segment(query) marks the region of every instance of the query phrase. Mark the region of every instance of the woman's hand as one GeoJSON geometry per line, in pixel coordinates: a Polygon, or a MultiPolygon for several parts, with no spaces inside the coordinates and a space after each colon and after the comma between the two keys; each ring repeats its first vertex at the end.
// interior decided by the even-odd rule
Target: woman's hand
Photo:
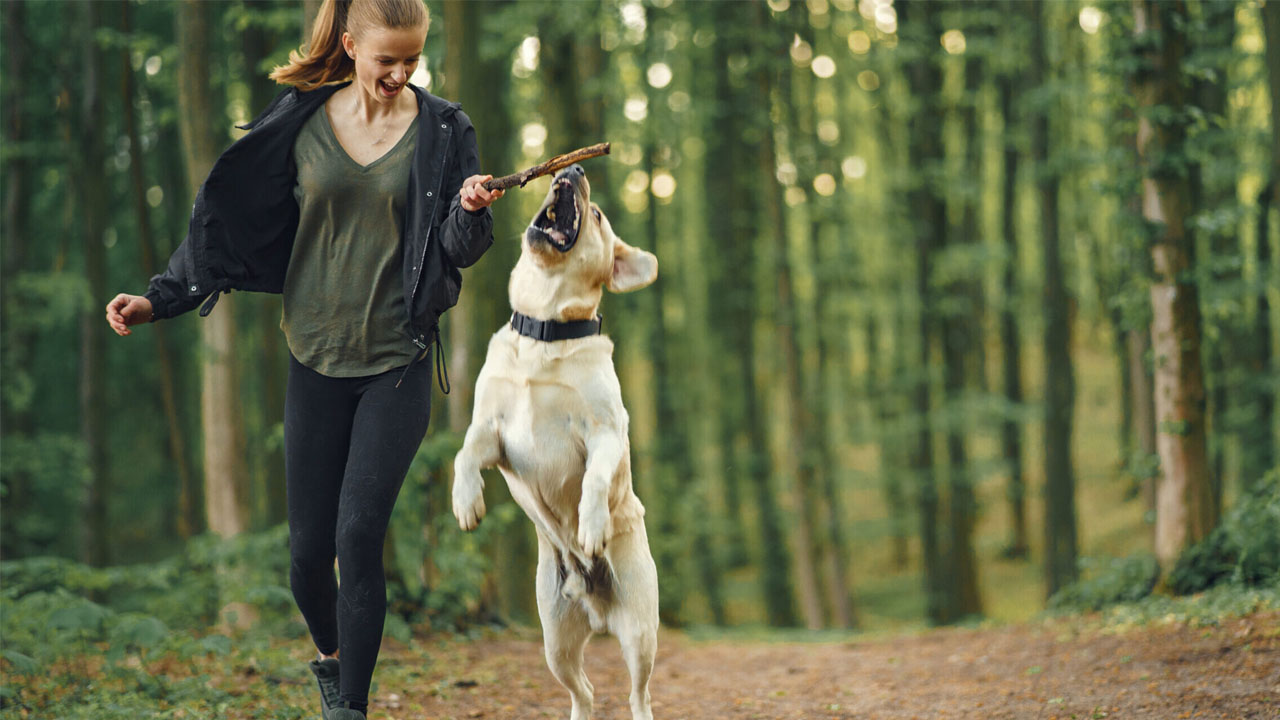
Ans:
{"type": "Polygon", "coordinates": [[[462,207],[470,212],[475,212],[491,205],[493,201],[503,196],[505,191],[500,189],[491,191],[484,188],[482,183],[492,179],[492,175],[473,175],[465,180],[459,191],[462,207]]]}
{"type": "Polygon", "coordinates": [[[121,336],[128,336],[133,332],[127,328],[130,326],[150,322],[153,315],[152,303],[144,297],[120,293],[106,307],[106,320],[115,332],[121,336]]]}

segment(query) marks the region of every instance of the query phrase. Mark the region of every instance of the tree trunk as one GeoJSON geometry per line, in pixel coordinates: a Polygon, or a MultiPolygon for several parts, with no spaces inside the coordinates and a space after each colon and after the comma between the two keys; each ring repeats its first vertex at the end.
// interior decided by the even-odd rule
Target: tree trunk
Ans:
{"type": "MultiPolygon", "coordinates": [[[[1144,459],[1156,455],[1156,431],[1153,380],[1148,358],[1151,348],[1151,337],[1148,329],[1132,329],[1126,331],[1127,364],[1133,412],[1133,428],[1137,443],[1137,449],[1144,459]]],[[[1141,478],[1141,492],[1144,510],[1149,513],[1155,511],[1155,479],[1152,475],[1141,478]]]]}
{"type": "MultiPolygon", "coordinates": [[[[3,368],[30,368],[36,329],[15,321],[24,315],[23,298],[14,281],[26,269],[31,242],[28,230],[32,194],[31,163],[24,152],[15,152],[5,157],[4,182],[4,210],[0,249],[0,311],[4,328],[3,368]]],[[[5,79],[3,106],[5,144],[20,148],[29,138],[24,102],[27,85],[27,60],[31,53],[26,24],[27,2],[6,2],[1,6],[5,79]]],[[[31,473],[7,467],[2,475],[4,510],[10,518],[19,516],[32,504],[33,486],[31,473]]],[[[10,392],[0,404],[0,426],[8,443],[17,438],[30,438],[34,430],[32,403],[14,403],[10,392]]],[[[13,521],[0,523],[0,556],[11,558],[19,555],[26,540],[13,521]]]]}
{"type": "Polygon", "coordinates": [[[1156,227],[1151,247],[1155,277],[1151,290],[1153,315],[1152,344],[1155,357],[1155,408],[1158,425],[1157,446],[1161,467],[1157,487],[1155,551],[1161,566],[1168,570],[1186,547],[1206,536],[1216,522],[1206,449],[1204,373],[1201,364],[1201,322],[1197,288],[1189,279],[1192,266],[1191,246],[1185,223],[1192,212],[1186,178],[1168,170],[1168,155],[1185,152],[1185,99],[1180,70],[1186,44],[1187,10],[1184,2],[1164,3],[1151,0],[1134,0],[1135,36],[1146,49],[1147,72],[1139,76],[1135,86],[1139,110],[1138,150],[1143,173],[1143,217],[1156,227]],[[1153,120],[1152,109],[1162,108],[1161,121],[1153,120]]]}
{"type": "MultiPolygon", "coordinates": [[[[156,348],[156,361],[159,369],[162,406],[167,425],[170,456],[179,480],[175,526],[178,537],[188,539],[199,532],[201,526],[195,512],[193,495],[195,483],[185,445],[185,436],[178,412],[178,387],[176,367],[166,338],[167,329],[162,322],[152,327],[156,348]]],[[[137,221],[138,240],[143,272],[149,274],[159,271],[160,262],[156,251],[149,210],[145,197],[144,157],[134,102],[137,93],[129,49],[121,50],[122,106],[126,136],[129,141],[130,164],[129,169],[134,213],[137,221]]],[[[123,2],[119,7],[122,31],[127,37],[132,33],[130,5],[123,2]]]]}
{"type": "MultiPolygon", "coordinates": [[[[763,380],[757,374],[754,329],[759,309],[751,281],[758,259],[757,247],[760,234],[757,207],[733,202],[724,213],[725,228],[713,227],[709,234],[718,239],[719,263],[714,263],[714,296],[718,303],[722,341],[735,372],[725,374],[722,396],[735,402],[726,410],[725,423],[742,438],[739,468],[755,506],[760,538],[760,586],[768,623],[778,628],[797,625],[790,576],[791,559],[786,546],[777,495],[771,487],[764,413],[761,398],[763,380]]],[[[755,37],[749,28],[734,23],[742,9],[730,3],[713,4],[717,36],[714,67],[717,91],[716,125],[722,129],[708,137],[708,197],[754,197],[759,191],[753,182],[754,168],[748,159],[751,147],[772,129],[766,112],[762,112],[753,89],[730,75],[729,58],[750,53],[755,37]]]]}
{"type": "MultiPolygon", "coordinates": [[[[944,362],[944,388],[952,420],[948,423],[947,438],[950,495],[949,504],[949,555],[951,604],[958,617],[981,615],[982,609],[979,587],[977,561],[973,546],[973,535],[977,512],[977,502],[973,487],[975,479],[969,464],[965,430],[968,424],[959,422],[957,408],[963,406],[966,389],[975,384],[981,388],[984,362],[976,350],[982,345],[983,307],[980,273],[974,269],[965,275],[979,278],[953,281],[946,289],[948,313],[941,324],[941,343],[944,362]]],[[[969,177],[982,177],[976,107],[981,65],[970,57],[965,64],[965,93],[962,100],[961,121],[965,138],[964,170],[969,177]]],[[[967,193],[963,197],[962,222],[952,240],[942,239],[940,244],[955,247],[979,245],[976,199],[967,193]]]]}
{"type": "Polygon", "coordinates": [[[103,74],[106,67],[105,55],[95,37],[102,24],[99,5],[91,4],[83,7],[81,16],[84,59],[77,132],[79,139],[76,186],[81,220],[81,240],[84,253],[86,283],[92,303],[80,317],[80,413],[82,439],[87,452],[89,478],[86,511],[83,557],[88,564],[101,567],[111,562],[108,501],[111,494],[108,451],[109,429],[105,392],[106,379],[105,336],[109,329],[102,320],[100,307],[106,298],[106,250],[103,240],[108,226],[109,198],[106,173],[106,150],[101,130],[104,114],[103,74]]]}
{"type": "MultiPolygon", "coordinates": [[[[786,399],[782,425],[786,434],[787,456],[782,464],[784,471],[791,479],[791,493],[795,516],[791,529],[796,587],[806,627],[817,630],[825,626],[814,557],[815,546],[811,513],[815,498],[813,488],[816,469],[810,447],[815,425],[811,409],[798,402],[803,396],[797,344],[797,316],[788,248],[786,220],[783,210],[783,189],[775,178],[778,162],[773,133],[770,128],[762,134],[757,154],[757,176],[763,201],[765,234],[770,243],[775,283],[774,314],[775,342],[778,347],[786,399]]],[[[785,73],[776,80],[766,68],[756,68],[753,80],[761,102],[789,102],[785,73]]],[[[753,5],[756,27],[764,38],[770,32],[762,5],[753,5]]]]}
{"type": "MultiPolygon", "coordinates": [[[[1059,178],[1050,165],[1050,108],[1045,108],[1032,119],[1032,153],[1037,166],[1037,193],[1039,198],[1042,245],[1045,323],[1043,341],[1045,364],[1044,388],[1045,536],[1045,564],[1046,596],[1051,596],[1077,577],[1077,543],[1074,489],[1075,481],[1071,452],[1075,393],[1075,379],[1070,357],[1071,331],[1065,273],[1061,257],[1059,221],[1059,178]]],[[[1048,62],[1044,29],[1055,11],[1049,7],[1036,7],[1039,17],[1034,17],[1032,86],[1043,86],[1052,81],[1048,62]]]]}
{"type": "Polygon", "coordinates": [[[918,428],[909,461],[917,484],[918,523],[921,537],[926,616],[931,624],[945,624],[956,619],[950,600],[938,529],[939,500],[935,476],[930,417],[932,409],[928,368],[932,368],[936,303],[930,283],[934,250],[947,222],[943,200],[929,178],[944,165],[940,118],[936,111],[941,90],[941,75],[935,62],[933,46],[941,33],[936,7],[913,0],[899,4],[899,26],[928,39],[929,52],[923,52],[907,64],[906,73],[911,92],[923,105],[908,118],[910,165],[916,173],[907,192],[907,204],[916,219],[912,228],[915,238],[915,286],[920,305],[915,329],[918,339],[918,352],[915,370],[920,375],[912,394],[912,413],[918,428]],[[918,30],[910,23],[921,23],[918,30]]]}
{"type": "MultiPolygon", "coordinates": [[[[273,429],[283,423],[288,352],[281,340],[280,324],[282,311],[282,297],[272,294],[258,294],[241,319],[255,337],[260,350],[245,371],[258,376],[261,392],[254,409],[255,422],[261,429],[262,437],[254,441],[255,472],[261,474],[253,480],[259,491],[261,517],[271,526],[287,521],[287,505],[283,448],[278,446],[273,449],[266,441],[273,429]]],[[[249,113],[252,117],[264,108],[281,88],[259,66],[272,55],[280,40],[278,32],[268,28],[260,15],[278,8],[277,0],[243,0],[245,11],[251,14],[251,21],[242,33],[245,79],[250,90],[249,113]]]]}
{"type": "MultiPolygon", "coordinates": [[[[1019,250],[1016,230],[1018,153],[1014,140],[1014,126],[1013,99],[1022,89],[1012,73],[1003,73],[997,80],[1000,109],[1004,124],[1003,132],[1000,230],[1006,254],[1001,275],[1003,301],[1000,312],[1000,339],[1002,355],[1002,391],[1011,411],[1021,406],[1023,402],[1021,375],[1021,344],[1017,320],[1019,294],[1017,280],[1019,250]]],[[[1025,558],[1030,553],[1026,514],[1026,482],[1022,454],[1021,424],[1010,411],[1001,422],[1001,453],[1008,473],[1007,500],[1010,508],[1011,536],[1003,555],[1010,558],[1025,558]]],[[[1009,2],[1005,8],[1012,10],[1009,2]]]]}
{"type": "MultiPolygon", "coordinates": [[[[248,528],[249,510],[246,495],[247,470],[245,465],[243,420],[239,400],[239,379],[235,360],[236,332],[234,307],[230,295],[223,295],[217,309],[200,323],[202,354],[202,411],[206,512],[208,528],[224,538],[238,534],[248,528]]],[[[178,76],[180,125],[189,186],[193,191],[201,186],[217,156],[217,141],[212,119],[219,116],[211,99],[208,70],[211,64],[209,5],[195,0],[181,0],[176,15],[176,34],[180,48],[178,76]]]]}
{"type": "MultiPolygon", "coordinates": [[[[1271,150],[1270,174],[1267,184],[1260,195],[1257,240],[1257,275],[1263,278],[1275,278],[1271,244],[1271,214],[1280,211],[1280,99],[1280,2],[1269,2],[1261,7],[1265,34],[1267,79],[1271,108],[1270,122],[1271,150]]],[[[1280,447],[1275,425],[1276,395],[1280,390],[1273,381],[1269,387],[1262,387],[1257,394],[1254,422],[1242,437],[1241,473],[1246,487],[1260,483],[1266,472],[1278,464],[1277,451],[1280,447]]],[[[1276,368],[1271,346],[1273,316],[1265,284],[1257,296],[1250,367],[1255,378],[1274,378],[1280,375],[1280,369],[1276,368]]]]}

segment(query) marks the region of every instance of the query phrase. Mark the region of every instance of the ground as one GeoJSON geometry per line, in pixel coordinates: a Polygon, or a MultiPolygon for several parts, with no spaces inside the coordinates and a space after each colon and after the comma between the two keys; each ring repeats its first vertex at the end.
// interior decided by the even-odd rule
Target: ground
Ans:
{"type": "MultiPolygon", "coordinates": [[[[1264,613],[1199,628],[1171,622],[1123,630],[1092,628],[1081,622],[1050,622],[980,630],[936,630],[914,635],[828,643],[773,643],[694,640],[675,632],[663,634],[651,689],[655,718],[669,720],[707,718],[779,719],[1066,718],[1280,718],[1280,613],[1264,613]]],[[[423,684],[381,687],[372,719],[381,720],[473,718],[568,718],[569,698],[546,669],[538,638],[506,635],[437,645],[423,684]]],[[[614,640],[598,636],[587,650],[587,671],[596,691],[596,719],[629,719],[626,672],[614,640]]],[[[397,645],[384,655],[386,664],[417,662],[423,649],[397,645]]]]}
{"type": "MultiPolygon", "coordinates": [[[[1280,611],[1269,609],[1227,619],[1190,620],[1174,614],[1116,622],[1116,616],[1079,616],[976,629],[944,629],[892,635],[796,635],[663,631],[651,690],[656,720],[742,719],[747,720],[891,720],[957,718],[1062,720],[1079,719],[1280,718],[1280,611]]],[[[318,695],[306,666],[309,645],[300,633],[291,639],[256,628],[230,638],[216,635],[191,640],[189,648],[128,655],[108,664],[105,642],[33,672],[16,667],[10,653],[0,665],[0,719],[119,720],[313,720],[319,718],[318,695]]],[[[409,642],[386,639],[374,682],[372,720],[528,720],[569,717],[570,699],[546,668],[537,630],[476,631],[464,637],[438,633],[399,634],[409,642]]],[[[596,689],[596,720],[629,720],[628,681],[615,641],[599,636],[587,649],[587,671],[596,689]]]]}

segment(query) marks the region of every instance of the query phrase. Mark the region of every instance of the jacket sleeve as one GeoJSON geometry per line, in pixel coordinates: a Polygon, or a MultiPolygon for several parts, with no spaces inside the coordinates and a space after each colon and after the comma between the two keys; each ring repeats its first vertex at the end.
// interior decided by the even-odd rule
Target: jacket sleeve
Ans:
{"type": "Polygon", "coordinates": [[[465,178],[480,173],[479,157],[475,131],[467,115],[458,109],[455,114],[458,131],[458,141],[454,161],[450,163],[450,173],[445,177],[444,189],[450,199],[448,212],[442,224],[440,236],[443,247],[450,262],[456,267],[460,268],[472,266],[492,244],[492,215],[489,207],[473,213],[463,208],[458,193],[465,178]]]}
{"type": "Polygon", "coordinates": [[[200,295],[189,292],[192,283],[187,271],[188,266],[189,240],[184,240],[173,253],[165,270],[151,278],[148,289],[144,295],[151,303],[153,314],[152,320],[168,319],[189,311],[197,307],[204,298],[200,295]]]}

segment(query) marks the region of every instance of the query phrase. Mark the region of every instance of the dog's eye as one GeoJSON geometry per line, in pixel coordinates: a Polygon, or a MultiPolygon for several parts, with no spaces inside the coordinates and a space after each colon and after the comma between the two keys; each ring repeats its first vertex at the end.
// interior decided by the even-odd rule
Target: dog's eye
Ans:
{"type": "Polygon", "coordinates": [[[593,207],[592,212],[597,222],[601,221],[601,214],[598,208],[593,207]]]}

